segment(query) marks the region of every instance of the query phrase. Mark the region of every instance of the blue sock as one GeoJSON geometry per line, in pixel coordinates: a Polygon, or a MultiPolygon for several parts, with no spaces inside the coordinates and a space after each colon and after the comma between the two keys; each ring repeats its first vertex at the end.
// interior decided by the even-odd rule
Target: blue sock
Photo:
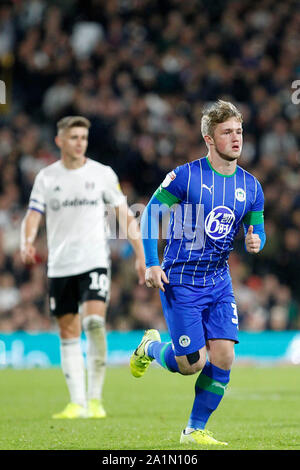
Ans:
{"type": "Polygon", "coordinates": [[[166,343],[157,341],[152,341],[148,347],[147,355],[152,358],[156,360],[161,366],[172,372],[179,372],[178,365],[176,361],[174,352],[172,346],[171,342],[166,343]]]}
{"type": "Polygon", "coordinates": [[[224,394],[227,385],[230,379],[230,370],[224,370],[217,367],[207,361],[205,365],[197,379],[195,386],[195,397],[193,406],[189,420],[188,427],[196,429],[204,429],[207,422],[211,414],[218,406],[224,394]]]}

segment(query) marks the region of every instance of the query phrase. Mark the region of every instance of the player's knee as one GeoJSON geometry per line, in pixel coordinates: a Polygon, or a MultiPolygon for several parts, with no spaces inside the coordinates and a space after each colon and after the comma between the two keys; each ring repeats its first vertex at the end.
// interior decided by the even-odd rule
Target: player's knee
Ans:
{"type": "Polygon", "coordinates": [[[205,364],[205,357],[198,351],[196,351],[196,352],[185,355],[187,356],[176,357],[180,372],[184,375],[192,375],[202,370],[205,364]]]}
{"type": "Polygon", "coordinates": [[[179,366],[180,372],[184,375],[193,375],[202,370],[204,366],[204,365],[200,359],[197,363],[190,365],[191,364],[186,364],[179,366]]]}
{"type": "Polygon", "coordinates": [[[105,326],[105,320],[102,316],[95,314],[91,314],[93,315],[89,315],[85,316],[82,322],[83,329],[86,331],[91,330],[93,330],[106,327],[105,326]]]}
{"type": "Polygon", "coordinates": [[[67,314],[65,315],[61,315],[63,316],[57,318],[57,322],[58,324],[60,337],[63,339],[69,339],[76,338],[80,336],[81,330],[79,316],[74,314],[67,314]]]}
{"type": "Polygon", "coordinates": [[[234,351],[230,351],[225,351],[224,350],[222,354],[215,354],[214,356],[210,357],[210,362],[211,362],[218,367],[222,369],[228,370],[231,369],[234,359],[234,351]]]}
{"type": "Polygon", "coordinates": [[[61,340],[62,339],[71,339],[79,337],[79,335],[77,331],[69,328],[60,328],[59,332],[61,340]]]}

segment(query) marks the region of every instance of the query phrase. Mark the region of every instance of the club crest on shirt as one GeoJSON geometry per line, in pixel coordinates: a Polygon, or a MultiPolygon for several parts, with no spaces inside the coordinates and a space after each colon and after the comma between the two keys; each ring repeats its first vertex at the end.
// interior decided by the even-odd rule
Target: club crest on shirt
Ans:
{"type": "Polygon", "coordinates": [[[191,342],[191,341],[190,337],[186,335],[182,335],[181,337],[180,335],[179,342],[180,346],[185,347],[189,346],[191,342]]]}
{"type": "Polygon", "coordinates": [[[60,209],[61,205],[59,200],[55,198],[51,199],[49,204],[51,209],[54,211],[58,211],[60,209]]]}
{"type": "Polygon", "coordinates": [[[86,181],[85,184],[85,188],[88,189],[94,189],[95,187],[95,183],[93,182],[86,181]]]}
{"type": "Polygon", "coordinates": [[[228,235],[232,227],[235,220],[235,216],[232,210],[225,206],[219,206],[212,209],[205,219],[205,231],[207,235],[211,238],[215,240],[222,239],[228,235]]]}
{"type": "Polygon", "coordinates": [[[246,194],[244,190],[245,189],[239,188],[238,187],[235,191],[235,195],[236,199],[240,202],[244,202],[246,198],[246,194]]]}
{"type": "Polygon", "coordinates": [[[164,188],[168,186],[169,186],[169,185],[176,177],[176,175],[174,171],[172,171],[168,173],[165,178],[161,185],[164,188]]]}

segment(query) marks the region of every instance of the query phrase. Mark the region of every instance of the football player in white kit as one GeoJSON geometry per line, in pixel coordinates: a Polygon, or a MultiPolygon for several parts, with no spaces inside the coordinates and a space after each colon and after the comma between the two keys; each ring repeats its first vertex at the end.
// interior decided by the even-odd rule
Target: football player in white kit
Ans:
{"type": "Polygon", "coordinates": [[[61,119],[57,124],[58,131],[55,141],[60,150],[61,159],[41,170],[36,176],[30,198],[28,210],[22,223],[21,234],[21,257],[25,264],[34,264],[36,251],[34,244],[42,217],[46,216],[46,224],[48,251],[48,270],[50,311],[57,319],[60,336],[61,364],[70,395],[70,402],[62,412],[52,416],[57,419],[86,417],[103,418],[107,415],[102,401],[102,391],[105,372],[106,348],[105,317],[110,287],[110,255],[108,243],[109,237],[105,215],[106,204],[113,206],[121,229],[125,232],[135,252],[138,278],[140,284],[144,283],[145,275],[145,261],[138,224],[128,205],[119,185],[117,176],[110,167],[90,159],[85,156],[88,143],[89,121],[81,116],[69,116],[61,119]],[[87,340],[87,367],[88,389],[86,394],[84,362],[80,344],[81,324],[85,332],[87,340]],[[82,322],[78,312],[81,304],[82,322]]]}

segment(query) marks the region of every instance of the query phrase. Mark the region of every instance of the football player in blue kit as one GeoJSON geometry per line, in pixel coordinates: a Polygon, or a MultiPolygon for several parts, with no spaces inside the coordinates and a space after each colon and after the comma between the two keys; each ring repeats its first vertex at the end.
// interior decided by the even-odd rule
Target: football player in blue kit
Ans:
{"type": "Polygon", "coordinates": [[[146,262],[146,286],[153,288],[159,288],[163,310],[171,339],[170,343],[163,343],[157,330],[151,329],[146,331],[141,342],[135,350],[130,359],[131,374],[135,377],[141,377],[154,359],[167,370],[185,375],[200,373],[195,384],[195,398],[186,428],[181,433],[180,442],[204,445],[224,445],[228,443],[217,441],[206,428],[206,424],[212,413],[219,405],[230,379],[230,373],[234,357],[234,346],[238,341],[238,317],[228,263],[234,240],[242,223],[245,234],[245,248],[250,253],[258,253],[265,244],[265,237],[263,216],[264,202],[262,187],[255,177],[236,164],[241,154],[243,141],[242,115],[232,103],[219,100],[204,111],[201,123],[201,131],[208,149],[207,156],[180,166],[170,172],[152,197],[142,216],[141,226],[146,262]],[[159,221],[166,212],[170,213],[167,241],[161,266],[158,258],[157,243],[159,236],[159,221]]]}

